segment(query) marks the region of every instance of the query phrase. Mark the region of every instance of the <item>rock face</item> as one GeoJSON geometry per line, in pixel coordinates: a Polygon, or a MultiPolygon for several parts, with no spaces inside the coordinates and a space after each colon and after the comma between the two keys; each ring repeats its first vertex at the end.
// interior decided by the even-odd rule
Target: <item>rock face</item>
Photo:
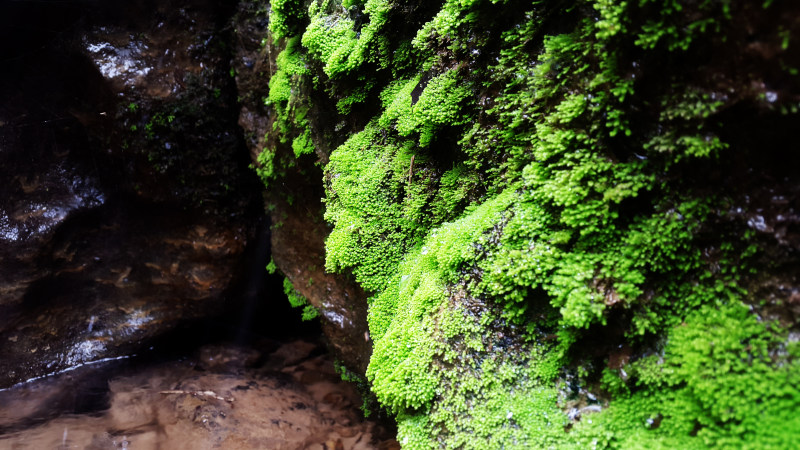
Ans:
{"type": "MultiPolygon", "coordinates": [[[[346,366],[357,373],[365,374],[372,347],[367,327],[367,296],[358,284],[348,275],[328,273],[325,269],[325,239],[330,233],[330,228],[323,218],[324,209],[321,200],[325,195],[320,182],[322,175],[318,161],[328,161],[328,140],[314,139],[315,155],[294,161],[292,143],[280,141],[272,131],[276,125],[276,112],[274,106],[265,104],[269,89],[270,80],[277,70],[276,56],[284,49],[269,36],[267,11],[264,6],[253,2],[241,2],[233,23],[237,33],[237,46],[233,64],[242,105],[238,120],[245,133],[253,162],[259,164],[258,157],[266,148],[288,163],[275,169],[283,173],[279,184],[268,186],[267,197],[272,224],[271,231],[271,250],[273,261],[291,283],[295,292],[301,295],[319,311],[323,331],[333,351],[346,366]]],[[[319,110],[310,114],[322,114],[319,110]]]]}
{"type": "Polygon", "coordinates": [[[0,84],[0,178],[7,181],[0,185],[0,387],[81,364],[130,352],[142,343],[183,321],[212,314],[221,308],[244,262],[244,254],[262,210],[260,195],[237,124],[236,89],[227,64],[231,34],[223,29],[228,12],[215,2],[160,2],[156,7],[145,1],[130,1],[108,5],[76,3],[68,5],[33,4],[3,5],[3,19],[23,23],[40,18],[52,32],[18,26],[20,47],[3,40],[4,67],[0,84]]]}

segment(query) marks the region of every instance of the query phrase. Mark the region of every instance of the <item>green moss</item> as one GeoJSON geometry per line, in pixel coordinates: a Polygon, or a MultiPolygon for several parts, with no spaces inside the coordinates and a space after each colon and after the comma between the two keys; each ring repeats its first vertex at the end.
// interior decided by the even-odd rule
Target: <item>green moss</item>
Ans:
{"type": "Polygon", "coordinates": [[[310,72],[307,66],[306,56],[300,45],[300,36],[295,36],[285,39],[285,47],[276,58],[277,70],[270,79],[268,96],[264,100],[266,105],[275,108],[276,116],[273,126],[277,142],[283,144],[291,143],[294,159],[279,151],[274,147],[263,149],[257,158],[258,165],[255,170],[264,184],[268,185],[275,179],[283,176],[286,167],[293,167],[295,158],[315,153],[315,148],[311,138],[310,124],[307,118],[310,102],[303,94],[303,80],[310,72]]]}
{"type": "MultiPolygon", "coordinates": [[[[670,330],[668,343],[662,355],[654,355],[631,364],[617,372],[626,372],[627,381],[621,383],[636,389],[634,393],[623,393],[606,411],[589,416],[593,422],[581,421],[573,432],[586,442],[601,429],[611,436],[609,446],[628,448],[697,448],[720,447],[755,448],[780,448],[791,446],[799,421],[792,413],[798,406],[798,360],[779,351],[787,335],[772,323],[760,323],[743,304],[734,302],[729,304],[707,304],[687,317],[686,321],[670,330]]],[[[609,383],[620,383],[619,374],[608,374],[609,383]]]]}
{"type": "Polygon", "coordinates": [[[462,113],[463,107],[462,103],[469,97],[470,90],[466,87],[459,84],[459,77],[456,71],[448,71],[432,79],[423,86],[419,76],[411,80],[398,90],[386,111],[380,119],[381,124],[385,126],[394,124],[398,133],[402,136],[408,136],[414,133],[418,133],[420,146],[427,147],[430,143],[436,132],[444,126],[457,126],[466,124],[466,115],[462,113]],[[424,87],[416,103],[412,97],[413,90],[424,87]]]}
{"type": "Polygon", "coordinates": [[[312,55],[324,63],[323,70],[328,76],[335,78],[352,72],[368,62],[387,68],[389,60],[388,42],[383,34],[391,4],[388,0],[367,0],[363,7],[363,14],[368,17],[366,25],[356,31],[354,22],[347,12],[348,5],[336,6],[336,2],[329,0],[315,0],[308,9],[312,21],[303,34],[303,43],[312,55]]]}
{"type": "Polygon", "coordinates": [[[294,36],[300,32],[308,19],[307,12],[304,7],[304,2],[300,0],[272,0],[270,3],[270,12],[269,16],[270,22],[269,29],[275,39],[294,36]]]}
{"type": "Polygon", "coordinates": [[[292,145],[293,152],[296,157],[299,157],[304,154],[314,154],[314,148],[312,140],[310,135],[311,133],[309,129],[306,129],[302,134],[294,138],[292,145]]]}
{"type": "Polygon", "coordinates": [[[303,44],[308,50],[311,56],[324,62],[324,70],[327,75],[334,76],[346,71],[348,67],[348,57],[355,49],[357,42],[356,33],[353,29],[353,21],[341,10],[329,15],[327,11],[332,7],[332,0],[325,0],[320,2],[312,2],[309,10],[311,20],[303,35],[303,44]]]}
{"type": "Polygon", "coordinates": [[[266,269],[269,274],[273,274],[278,270],[277,266],[274,261],[274,259],[270,258],[270,260],[266,267],[266,269]]]}
{"type": "Polygon", "coordinates": [[[319,316],[319,311],[312,305],[308,301],[304,296],[295,290],[294,286],[288,278],[284,278],[283,287],[288,300],[292,307],[297,308],[303,308],[302,313],[302,320],[307,321],[315,319],[319,316]]]}
{"type": "MultiPolygon", "coordinates": [[[[692,448],[710,446],[780,447],[797,438],[798,423],[786,413],[797,408],[796,347],[786,344],[787,332],[770,321],[762,322],[743,305],[758,303],[744,287],[752,285],[762,249],[745,223],[729,214],[735,200],[707,178],[733,169],[744,145],[725,122],[730,110],[761,101],[756,94],[720,94],[726,82],[697,79],[695,64],[706,64],[711,49],[723,47],[749,9],[726,2],[584,0],[565,7],[544,2],[456,0],[422,6],[379,0],[310,2],[307,26],[288,39],[270,86],[269,103],[277,109],[276,136],[293,148],[296,157],[315,152],[311,129],[336,144],[325,167],[325,219],[334,227],[326,242],[326,270],[352,273],[369,294],[369,326],[375,349],[366,375],[380,403],[397,415],[400,442],[407,448],[597,448],[692,448]],[[606,332],[609,346],[631,345],[635,355],[617,368],[615,352],[592,340],[606,332]],[[319,124],[310,122],[311,94],[334,115],[319,124]],[[769,430],[757,427],[756,419],[770,424],[769,430]]],[[[270,165],[266,156],[262,170],[277,173],[286,162],[270,165]]],[[[770,108],[796,115],[786,102],[770,108]]]]}
{"type": "Polygon", "coordinates": [[[416,244],[416,230],[421,230],[422,224],[416,221],[413,208],[404,208],[402,204],[387,201],[387,198],[396,198],[404,191],[412,156],[409,145],[401,141],[384,142],[380,147],[372,144],[382,132],[375,124],[369,124],[366,129],[352,137],[332,155],[326,170],[329,179],[328,192],[328,207],[325,214],[326,220],[334,224],[334,230],[326,241],[326,267],[329,271],[352,267],[357,279],[369,291],[379,291],[386,287],[390,274],[394,272],[405,252],[416,244]]]}

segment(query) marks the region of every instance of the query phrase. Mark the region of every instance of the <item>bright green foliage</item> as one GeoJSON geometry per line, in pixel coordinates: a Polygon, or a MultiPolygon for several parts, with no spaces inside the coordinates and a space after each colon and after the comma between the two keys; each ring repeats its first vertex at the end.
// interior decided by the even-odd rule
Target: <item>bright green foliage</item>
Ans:
{"type": "Polygon", "coordinates": [[[274,274],[278,269],[277,265],[275,264],[274,259],[271,258],[269,262],[266,267],[267,272],[270,274],[274,274]]]}
{"type": "Polygon", "coordinates": [[[477,18],[477,13],[472,9],[485,3],[489,3],[494,7],[500,7],[510,0],[446,0],[435,17],[424,25],[417,33],[413,42],[414,46],[427,53],[440,46],[445,46],[452,51],[463,50],[467,48],[456,36],[458,31],[462,31],[469,28],[477,18]],[[446,45],[449,41],[450,45],[446,45]]]}
{"type": "MultiPolygon", "coordinates": [[[[705,448],[709,447],[762,448],[787,448],[792,447],[800,421],[795,413],[800,405],[797,384],[800,380],[800,359],[780,352],[785,333],[759,321],[742,304],[720,305],[709,304],[688,316],[685,323],[672,329],[663,355],[653,355],[624,367],[628,386],[636,386],[636,394],[621,394],[608,410],[592,416],[592,423],[581,422],[574,431],[579,442],[588,443],[601,432],[613,447],[629,448],[705,448]]],[[[609,373],[608,381],[619,380],[619,375],[609,373]]]]}
{"type": "Polygon", "coordinates": [[[303,133],[293,139],[292,146],[293,152],[296,157],[299,157],[304,154],[314,154],[314,148],[313,143],[311,139],[311,133],[310,129],[306,129],[303,133]]]}
{"type": "Polygon", "coordinates": [[[303,35],[303,45],[308,48],[310,56],[325,62],[324,70],[330,77],[345,71],[348,67],[348,57],[353,51],[357,42],[356,33],[353,29],[353,22],[344,13],[331,15],[325,14],[333,1],[325,0],[321,2],[312,2],[310,9],[310,15],[311,21],[303,35]]]}
{"type": "Polygon", "coordinates": [[[328,271],[350,271],[369,294],[369,327],[375,348],[366,374],[379,401],[397,416],[400,442],[407,448],[697,448],[711,446],[783,447],[800,437],[798,422],[789,414],[798,408],[797,347],[786,343],[787,332],[770,321],[761,322],[745,305],[759,303],[748,290],[762,251],[745,222],[729,213],[735,200],[704,177],[729,171],[743,144],[729,139],[723,114],[741,103],[796,115],[788,105],[766,107],[759,93],[727,94],[712,80],[700,80],[685,60],[704,65],[710,48],[722,47],[747,10],[728,2],[582,0],[568,5],[508,0],[446,0],[441,5],[417,2],[316,0],[310,3],[308,26],[286,42],[268,98],[277,110],[276,130],[298,157],[314,150],[309,126],[340,137],[325,167],[326,220],[334,227],[326,242],[328,271]],[[312,125],[307,118],[310,90],[340,115],[312,125]],[[616,368],[612,352],[624,344],[635,348],[633,357],[616,368]],[[580,418],[566,411],[582,400],[580,418]],[[588,342],[599,334],[610,342],[588,342]]]}
{"type": "MultiPolygon", "coordinates": [[[[498,202],[486,203],[468,217],[446,226],[431,235],[399,268],[400,275],[394,276],[383,293],[375,298],[370,306],[369,326],[376,344],[367,375],[374,383],[374,390],[379,400],[396,412],[406,408],[418,408],[432,400],[437,382],[430,368],[439,343],[429,337],[437,331],[437,316],[445,311],[440,310],[441,304],[447,300],[446,289],[447,276],[474,253],[470,244],[492,224],[498,208],[504,203],[501,198],[498,202]]],[[[444,330],[446,334],[455,335],[461,333],[444,330]]]]}
{"type": "Polygon", "coordinates": [[[265,148],[257,157],[258,166],[255,169],[258,176],[267,186],[269,181],[273,179],[275,175],[274,156],[274,152],[270,149],[265,148]]]}
{"type": "MultiPolygon", "coordinates": [[[[385,288],[389,277],[396,269],[403,256],[416,242],[417,230],[421,230],[419,204],[410,196],[402,203],[387,202],[386,198],[399,198],[408,188],[407,184],[411,163],[410,143],[402,141],[388,141],[379,146],[371,144],[378,138],[380,130],[371,123],[366,129],[352,137],[332,155],[327,171],[336,175],[330,175],[328,203],[334,205],[326,210],[326,219],[336,226],[327,240],[327,269],[353,268],[356,278],[367,290],[379,291],[385,288]]],[[[424,198],[424,193],[419,191],[418,196],[424,198]]]]}
{"type": "Polygon", "coordinates": [[[319,311],[314,306],[309,303],[307,299],[295,290],[293,285],[288,278],[284,278],[283,287],[291,306],[296,308],[303,307],[302,316],[302,320],[307,321],[311,320],[319,316],[319,311]]]}
{"type": "MultiPolygon", "coordinates": [[[[305,59],[299,47],[299,39],[295,37],[287,40],[285,49],[275,58],[279,70],[270,78],[269,93],[266,102],[276,106],[279,118],[275,125],[285,133],[288,129],[292,114],[299,116],[304,114],[304,102],[298,96],[300,78],[304,75],[308,74],[305,59]],[[299,113],[294,111],[300,109],[299,113]]],[[[301,121],[302,117],[295,119],[301,121]]]]}
{"type": "MultiPolygon", "coordinates": [[[[310,125],[307,116],[310,105],[310,101],[300,95],[302,88],[302,78],[309,73],[305,58],[300,47],[300,37],[293,37],[286,40],[285,49],[278,54],[276,61],[278,68],[276,72],[270,79],[268,96],[265,100],[266,104],[274,107],[277,116],[274,125],[280,143],[287,143],[291,138],[291,147],[294,155],[297,159],[302,155],[315,153],[315,149],[311,137],[310,125]]],[[[273,179],[281,175],[279,169],[292,166],[294,160],[285,158],[276,164],[277,153],[275,148],[265,148],[258,156],[257,174],[267,186],[273,179]]]]}
{"type": "MultiPolygon", "coordinates": [[[[679,50],[686,51],[696,38],[710,31],[720,32],[721,18],[730,19],[731,0],[715,1],[705,1],[699,2],[698,8],[702,15],[698,18],[685,13],[685,7],[682,2],[675,0],[660,1],[652,0],[645,0],[640,2],[640,6],[659,10],[659,15],[646,21],[638,32],[638,37],[635,43],[645,48],[652,49],[659,45],[665,45],[670,51],[679,50]]],[[[613,27],[615,21],[611,21],[613,27]]]]}
{"type": "MultiPolygon", "coordinates": [[[[369,18],[367,24],[357,32],[354,28],[354,22],[347,13],[347,4],[337,8],[334,0],[314,0],[309,9],[311,22],[303,35],[303,43],[308,49],[310,54],[324,63],[323,71],[332,78],[348,74],[367,62],[376,63],[385,68],[388,66],[389,51],[387,38],[382,35],[390,7],[390,0],[367,0],[362,13],[369,18]]],[[[350,6],[351,9],[359,6],[350,6]]]]}
{"type": "Polygon", "coordinates": [[[275,39],[294,36],[301,30],[307,17],[307,13],[303,5],[304,1],[294,0],[270,0],[271,11],[269,16],[270,20],[270,31],[275,39]]]}
{"type": "Polygon", "coordinates": [[[401,89],[396,95],[380,120],[381,125],[389,125],[396,121],[396,128],[398,133],[403,136],[408,136],[413,132],[419,133],[419,143],[421,147],[427,147],[438,130],[445,125],[456,126],[464,125],[467,121],[467,117],[462,112],[464,100],[470,95],[470,90],[458,83],[459,77],[455,71],[449,71],[430,80],[424,87],[416,103],[413,103],[412,92],[419,87],[421,82],[420,77],[414,78],[401,89]]]}

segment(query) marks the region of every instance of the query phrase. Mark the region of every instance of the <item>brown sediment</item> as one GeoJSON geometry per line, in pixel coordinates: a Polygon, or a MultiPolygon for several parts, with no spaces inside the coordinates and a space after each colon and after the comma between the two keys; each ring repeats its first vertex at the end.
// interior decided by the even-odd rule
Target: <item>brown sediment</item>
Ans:
{"type": "Polygon", "coordinates": [[[48,415],[48,405],[63,404],[71,392],[82,392],[74,383],[81,375],[64,375],[27,384],[0,393],[0,448],[38,449],[43,448],[138,448],[200,449],[211,448],[236,449],[354,449],[399,448],[390,431],[375,421],[365,419],[358,408],[361,401],[356,391],[335,372],[331,357],[323,353],[318,343],[302,340],[280,344],[275,350],[263,359],[257,350],[229,345],[212,345],[201,348],[195,357],[151,366],[108,381],[108,410],[78,415],[63,414],[43,420],[35,420],[48,415]]]}

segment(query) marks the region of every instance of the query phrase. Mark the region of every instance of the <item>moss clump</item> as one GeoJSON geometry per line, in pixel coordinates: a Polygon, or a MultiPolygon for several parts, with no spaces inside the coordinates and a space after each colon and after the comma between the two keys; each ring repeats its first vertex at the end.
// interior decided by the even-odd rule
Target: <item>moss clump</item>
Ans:
{"type": "Polygon", "coordinates": [[[688,315],[684,323],[670,330],[668,342],[662,352],[639,360],[607,375],[606,383],[614,383],[625,372],[625,392],[621,393],[605,412],[591,416],[592,422],[583,421],[573,430],[577,443],[590,443],[597,435],[604,435],[616,446],[627,448],[696,448],[719,447],[754,448],[790,448],[800,425],[794,412],[800,405],[796,388],[799,376],[795,342],[785,345],[786,331],[775,327],[774,323],[762,323],[742,304],[711,303],[688,315]]]}
{"type": "Polygon", "coordinates": [[[286,169],[295,165],[294,159],[302,155],[313,154],[315,150],[311,137],[310,123],[306,117],[311,106],[310,100],[301,96],[303,77],[309,73],[303,52],[300,48],[299,36],[286,39],[284,48],[276,58],[277,70],[269,80],[269,92],[264,104],[274,107],[276,116],[273,126],[276,136],[275,141],[282,144],[291,143],[292,154],[279,152],[277,148],[266,148],[258,155],[256,172],[267,186],[272,180],[286,175],[286,169]]]}
{"type": "Polygon", "coordinates": [[[270,3],[271,10],[269,15],[270,21],[269,30],[275,39],[294,36],[304,28],[308,17],[307,12],[302,2],[294,0],[272,0],[270,3]]]}
{"type": "Polygon", "coordinates": [[[311,55],[323,63],[323,72],[332,78],[339,78],[349,74],[369,62],[375,63],[384,68],[389,67],[389,47],[388,38],[385,34],[388,14],[392,6],[389,0],[368,0],[362,5],[341,3],[331,0],[312,2],[309,8],[310,23],[303,34],[303,43],[311,55]],[[358,27],[356,21],[351,16],[350,11],[358,11],[358,15],[368,16],[369,20],[364,26],[358,27]]]}
{"type": "Polygon", "coordinates": [[[401,443],[408,448],[585,447],[700,447],[710,445],[780,446],[798,437],[798,428],[787,415],[800,399],[792,373],[796,349],[786,343],[789,324],[757,319],[754,312],[761,299],[755,288],[760,263],[779,252],[786,267],[797,262],[746,220],[747,191],[772,178],[772,166],[755,175],[740,168],[757,161],[755,143],[741,137],[755,126],[727,120],[733,117],[767,121],[798,114],[791,95],[769,96],[758,87],[758,77],[773,77],[798,92],[793,56],[779,31],[790,29],[784,9],[713,2],[584,0],[568,6],[507,0],[452,0],[422,5],[373,0],[342,3],[327,0],[310,2],[307,27],[286,40],[287,56],[280,60],[269,98],[279,111],[276,133],[302,156],[316,142],[333,149],[325,163],[326,220],[334,227],[326,242],[328,271],[351,271],[370,297],[369,323],[374,349],[367,376],[379,401],[397,415],[401,443]],[[761,41],[775,53],[761,73],[757,57],[741,54],[747,38],[738,31],[742,23],[760,31],[761,41]],[[748,69],[733,70],[715,54],[736,55],[748,69]],[[307,119],[312,97],[315,107],[331,112],[322,122],[307,119]],[[768,430],[757,427],[756,420],[777,424],[768,430]]]}
{"type": "Polygon", "coordinates": [[[319,316],[319,311],[312,305],[309,302],[303,295],[296,291],[292,283],[288,278],[284,278],[283,287],[284,287],[284,291],[292,307],[298,308],[302,307],[302,320],[307,321],[312,320],[319,316]]]}
{"type": "Polygon", "coordinates": [[[468,117],[463,111],[463,103],[470,97],[471,91],[467,86],[460,85],[457,71],[451,70],[435,77],[427,82],[423,83],[420,76],[413,78],[401,89],[397,92],[380,120],[381,125],[395,128],[401,136],[408,136],[414,133],[419,135],[419,146],[428,147],[437,131],[446,126],[461,126],[467,123],[468,117]],[[414,92],[422,87],[419,97],[414,99],[414,92]]]}

